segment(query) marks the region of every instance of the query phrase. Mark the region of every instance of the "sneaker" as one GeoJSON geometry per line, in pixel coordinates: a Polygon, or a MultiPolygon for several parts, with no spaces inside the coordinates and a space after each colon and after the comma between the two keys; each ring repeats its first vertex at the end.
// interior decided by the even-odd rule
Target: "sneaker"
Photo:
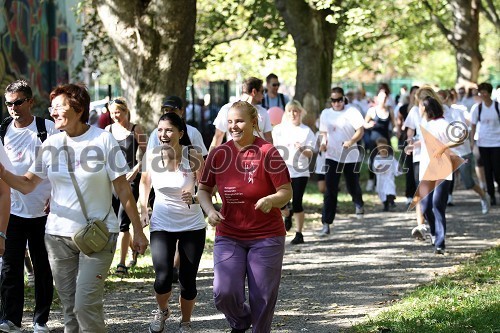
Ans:
{"type": "Polygon", "coordinates": [[[374,188],[374,180],[370,179],[367,181],[366,188],[366,192],[372,192],[374,188]]]}
{"type": "Polygon", "coordinates": [[[34,333],[48,333],[50,331],[47,325],[43,324],[35,323],[33,329],[34,329],[34,333]]]}
{"type": "Polygon", "coordinates": [[[364,216],[364,208],[362,207],[356,207],[355,211],[356,215],[357,220],[358,219],[362,219],[364,216]]]}
{"type": "Polygon", "coordinates": [[[485,194],[484,198],[481,199],[482,214],[487,214],[489,212],[490,206],[490,198],[489,194],[485,194]]]}
{"type": "Polygon", "coordinates": [[[411,233],[414,238],[418,240],[425,241],[426,237],[427,227],[426,229],[425,225],[419,225],[414,228],[413,228],[411,233]]]}
{"type": "Polygon", "coordinates": [[[431,233],[430,236],[430,242],[433,247],[435,244],[435,242],[436,236],[432,235],[431,233]]]}
{"type": "Polygon", "coordinates": [[[16,326],[15,324],[8,320],[5,320],[0,323],[0,331],[3,332],[11,333],[11,332],[15,333],[16,332],[22,332],[21,328],[16,326]]]}
{"type": "Polygon", "coordinates": [[[28,273],[27,278],[28,276],[28,284],[27,282],[28,287],[34,287],[35,283],[34,277],[35,279],[34,273],[28,273]]]}
{"type": "Polygon", "coordinates": [[[444,255],[445,253],[445,249],[443,248],[436,248],[434,252],[436,254],[444,255]]]}
{"type": "Polygon", "coordinates": [[[165,321],[167,320],[171,313],[169,308],[166,308],[168,309],[161,311],[163,310],[157,309],[158,310],[153,310],[152,313],[154,316],[154,320],[150,323],[149,328],[149,332],[152,333],[159,333],[163,332],[165,325],[165,321]]]}
{"type": "Polygon", "coordinates": [[[187,332],[191,332],[193,331],[191,326],[191,322],[182,322],[179,324],[179,328],[178,332],[181,333],[187,332]]]}
{"type": "Polygon", "coordinates": [[[295,238],[289,243],[294,245],[298,244],[303,244],[304,242],[303,234],[300,232],[296,232],[295,238]]]}
{"type": "Polygon", "coordinates": [[[177,267],[174,267],[173,270],[173,275],[172,282],[174,283],[178,283],[179,279],[179,271],[177,267]]]}
{"type": "Polygon", "coordinates": [[[319,233],[318,236],[320,237],[324,237],[330,234],[330,228],[329,224],[323,224],[323,228],[322,229],[319,233]]]}

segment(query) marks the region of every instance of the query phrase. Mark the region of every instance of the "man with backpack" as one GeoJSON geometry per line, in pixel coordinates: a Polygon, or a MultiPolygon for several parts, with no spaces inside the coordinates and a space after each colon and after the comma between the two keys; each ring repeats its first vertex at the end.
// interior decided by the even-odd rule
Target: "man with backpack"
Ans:
{"type": "MultiPolygon", "coordinates": [[[[34,332],[49,332],[46,324],[48,319],[53,296],[53,280],[44,240],[47,215],[47,203],[50,196],[51,188],[48,179],[43,181],[32,193],[25,195],[11,188],[11,211],[6,232],[0,234],[0,242],[5,242],[5,249],[0,284],[1,305],[0,310],[0,332],[21,332],[21,323],[23,314],[24,298],[24,260],[27,241],[33,262],[35,277],[35,306],[33,320],[33,326],[34,332]]],[[[0,137],[8,157],[13,165],[14,173],[18,175],[24,175],[35,160],[37,150],[47,137],[57,132],[52,121],[32,116],[32,108],[34,104],[32,90],[27,81],[23,80],[17,80],[6,87],[5,92],[5,104],[10,115],[0,124],[0,137]]]]}
{"type": "Polygon", "coordinates": [[[485,82],[478,85],[479,94],[482,102],[474,105],[471,109],[471,137],[477,140],[477,144],[484,167],[484,171],[485,175],[487,192],[491,198],[491,205],[496,205],[494,181],[500,185],[500,107],[498,101],[493,101],[491,97],[493,88],[491,84],[485,82]]]}
{"type": "Polygon", "coordinates": [[[264,95],[262,102],[262,106],[266,109],[270,109],[272,107],[279,107],[284,110],[286,105],[289,101],[289,98],[285,95],[281,93],[277,93],[280,86],[280,82],[276,74],[270,73],[266,78],[266,87],[267,91],[264,95]]]}

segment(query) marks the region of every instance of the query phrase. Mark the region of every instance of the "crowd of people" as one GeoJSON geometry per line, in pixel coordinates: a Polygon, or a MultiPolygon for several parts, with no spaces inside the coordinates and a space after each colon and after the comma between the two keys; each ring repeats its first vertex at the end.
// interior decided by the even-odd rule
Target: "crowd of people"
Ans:
{"type": "Polygon", "coordinates": [[[153,286],[157,305],[148,329],[152,333],[163,332],[171,311],[169,305],[174,281],[179,280],[180,332],[192,331],[191,319],[196,303],[198,269],[205,245],[207,223],[215,228],[213,296],[216,309],[224,314],[232,332],[270,332],[279,289],[287,231],[295,224],[295,237],[289,242],[294,246],[306,243],[303,233],[305,217],[303,198],[309,179],[314,176],[323,197],[320,237],[329,237],[336,214],[341,175],[352,200],[356,217],[362,219],[365,212],[360,175],[363,162],[368,166],[366,191],[376,190],[384,213],[396,207],[396,177],[405,173],[405,199],[408,206],[415,207],[416,225],[410,234],[425,241],[428,233],[436,255],[446,252],[446,207],[453,204],[453,188],[458,176],[466,189],[472,189],[478,194],[483,215],[496,203],[495,183],[500,184],[500,114],[498,102],[492,99],[493,87],[488,83],[478,84],[474,104],[461,88],[436,91],[432,86],[412,87],[393,100],[388,84],[380,84],[373,100],[369,100],[363,90],[345,93],[342,87],[332,87],[329,101],[316,120],[316,133],[303,122],[308,112],[300,103],[279,92],[280,84],[277,74],[269,74],[265,81],[251,76],[243,81],[240,99],[223,106],[214,121],[215,133],[208,151],[198,130],[184,121],[184,102],[178,96],[168,96],[161,105],[162,114],[148,142],[141,126],[131,122],[127,101],[120,97],[108,101],[108,117],[90,126],[90,97],[85,87],[76,83],[57,86],[50,94],[52,122],[32,115],[33,95],[28,82],[19,79],[5,88],[5,100],[10,114],[0,129],[0,254],[3,258],[0,283],[0,332],[21,332],[24,298],[24,265],[27,246],[32,256],[35,294],[33,332],[47,332],[54,284],[63,305],[65,332],[106,332],[103,305],[104,282],[110,270],[120,232],[120,259],[114,273],[124,277],[150,244],[155,278],[153,286]],[[90,221],[86,214],[105,222],[110,237],[102,250],[87,255],[75,242],[73,235],[90,221]],[[271,121],[269,111],[283,110],[279,124],[271,121]],[[217,191],[223,202],[219,211],[213,203],[213,196],[217,191]],[[129,248],[132,254],[131,261],[125,264],[129,248]],[[148,225],[149,241],[142,229],[148,225]],[[474,164],[479,182],[474,181],[474,164]]]}

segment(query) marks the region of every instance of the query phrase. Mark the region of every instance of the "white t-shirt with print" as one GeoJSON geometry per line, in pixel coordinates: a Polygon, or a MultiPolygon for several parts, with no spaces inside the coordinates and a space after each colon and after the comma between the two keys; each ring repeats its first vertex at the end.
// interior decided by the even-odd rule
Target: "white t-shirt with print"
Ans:
{"type": "MultiPolygon", "coordinates": [[[[232,139],[228,131],[228,112],[231,106],[235,103],[231,102],[222,106],[215,119],[213,123],[216,129],[226,133],[226,137],[228,141],[232,139]]],[[[257,109],[258,113],[258,124],[260,132],[254,131],[254,135],[259,136],[263,138],[263,133],[272,132],[272,127],[269,115],[268,116],[267,110],[260,105],[252,105],[257,109]]]]}
{"type": "Polygon", "coordinates": [[[274,146],[276,147],[285,161],[291,178],[304,177],[309,177],[310,175],[309,169],[310,159],[305,156],[294,146],[298,143],[304,147],[309,147],[310,151],[314,151],[314,147],[316,140],[315,135],[307,125],[301,124],[297,126],[289,122],[282,122],[282,123],[274,127],[272,133],[274,146]]]}
{"type": "Polygon", "coordinates": [[[351,140],[356,131],[364,125],[364,119],[359,111],[354,107],[347,106],[347,108],[341,111],[336,111],[331,108],[325,109],[321,112],[320,119],[320,132],[327,132],[327,142],[326,159],[330,159],[342,163],[355,163],[361,160],[362,157],[356,143],[347,150],[343,148],[343,142],[351,140]]]}
{"type": "MultiPolygon", "coordinates": [[[[195,149],[198,149],[202,156],[208,155],[208,152],[204,143],[201,133],[194,127],[186,123],[187,130],[187,134],[190,139],[192,144],[195,149]]],[[[147,146],[147,151],[149,151],[155,147],[160,146],[160,141],[158,137],[158,130],[156,127],[152,132],[149,138],[147,146]]]]}
{"type": "MultiPolygon", "coordinates": [[[[4,140],[4,147],[9,158],[14,168],[13,173],[17,175],[24,175],[36,159],[36,154],[37,150],[42,144],[38,134],[35,117],[32,123],[24,128],[16,128],[13,121],[9,124],[4,140]]],[[[25,195],[16,190],[11,189],[11,214],[25,218],[35,218],[48,215],[43,211],[50,196],[51,186],[48,180],[44,180],[38,185],[33,192],[25,195]]],[[[53,122],[48,120],[44,120],[47,133],[47,137],[59,132],[55,127],[53,122]]]]}
{"type": "MultiPolygon", "coordinates": [[[[450,124],[447,131],[452,139],[458,139],[462,134],[461,129],[467,129],[464,113],[462,110],[453,108],[443,104],[444,113],[444,117],[450,124]]],[[[469,154],[472,152],[469,138],[467,137],[464,142],[460,145],[451,149],[456,155],[460,156],[464,156],[469,154]]]]}
{"type": "Polygon", "coordinates": [[[199,204],[192,204],[188,206],[181,198],[182,192],[187,191],[195,194],[195,177],[190,168],[188,159],[184,158],[176,171],[168,171],[159,163],[161,159],[158,148],[148,152],[147,170],[151,177],[152,185],[155,191],[155,199],[152,216],[150,222],[150,232],[159,231],[180,232],[204,229],[206,226],[203,213],[199,204]]]}
{"type": "Polygon", "coordinates": [[[119,233],[119,227],[118,220],[111,206],[112,194],[112,181],[122,175],[126,174],[129,170],[126,160],[117,142],[110,132],[91,126],[85,133],[77,137],[68,137],[65,132],[59,133],[48,138],[44,143],[35,163],[31,166],[29,171],[43,179],[49,178],[52,188],[52,193],[50,203],[50,212],[47,219],[46,234],[70,237],[78,230],[83,227],[86,223],[75,189],[68,171],[68,163],[64,149],[64,138],[66,137],[72,160],[75,165],[75,177],[83,197],[88,217],[102,219],[107,215],[106,224],[111,233],[119,233]]]}
{"type": "Polygon", "coordinates": [[[488,108],[483,102],[482,105],[481,116],[479,121],[478,109],[479,103],[474,105],[471,110],[471,123],[476,125],[477,141],[477,145],[480,147],[500,147],[500,118],[495,108],[495,102],[491,102],[493,103],[488,108]]]}

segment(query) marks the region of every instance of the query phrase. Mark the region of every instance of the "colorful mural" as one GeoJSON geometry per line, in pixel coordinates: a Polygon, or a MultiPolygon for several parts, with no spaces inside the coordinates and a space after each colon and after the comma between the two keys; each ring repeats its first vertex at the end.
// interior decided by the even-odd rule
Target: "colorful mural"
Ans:
{"type": "MultiPolygon", "coordinates": [[[[71,46],[75,39],[73,31],[77,30],[74,26],[74,17],[67,18],[66,4],[64,0],[57,1],[53,0],[44,1],[36,0],[0,0],[0,89],[2,90],[11,82],[19,78],[24,78],[30,82],[39,107],[45,107],[48,103],[48,94],[55,85],[69,81],[69,67],[73,63],[72,59],[73,55],[71,46]]],[[[6,111],[3,106],[4,116],[6,111]]]]}

